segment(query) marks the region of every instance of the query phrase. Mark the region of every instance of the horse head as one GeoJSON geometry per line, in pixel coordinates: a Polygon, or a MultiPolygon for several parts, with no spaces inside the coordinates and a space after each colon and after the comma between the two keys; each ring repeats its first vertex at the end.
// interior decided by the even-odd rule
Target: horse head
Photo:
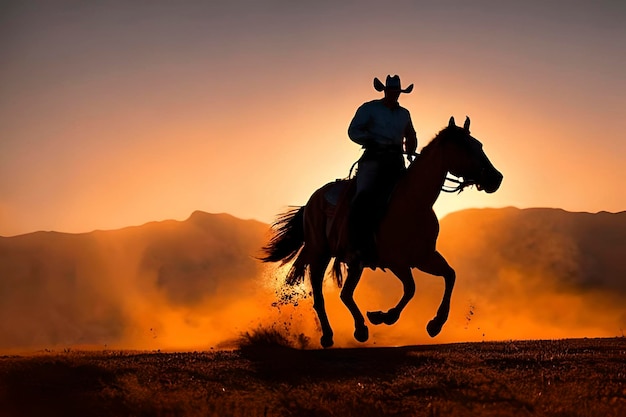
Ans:
{"type": "Polygon", "coordinates": [[[450,117],[449,124],[440,134],[442,137],[442,145],[446,148],[445,157],[447,170],[453,175],[463,179],[458,188],[459,190],[469,185],[476,185],[477,189],[490,193],[497,191],[501,184],[503,176],[493,165],[484,152],[482,143],[470,135],[470,120],[467,116],[463,127],[456,126],[454,118],[450,117]]]}

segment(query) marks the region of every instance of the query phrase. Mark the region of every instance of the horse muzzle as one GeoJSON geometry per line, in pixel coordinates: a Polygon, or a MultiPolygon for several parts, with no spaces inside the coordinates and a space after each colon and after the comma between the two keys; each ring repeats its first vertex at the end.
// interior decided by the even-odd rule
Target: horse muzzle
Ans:
{"type": "Polygon", "coordinates": [[[495,168],[481,177],[484,177],[475,185],[479,191],[484,191],[489,194],[493,193],[498,190],[501,184],[503,179],[503,175],[495,168]]]}

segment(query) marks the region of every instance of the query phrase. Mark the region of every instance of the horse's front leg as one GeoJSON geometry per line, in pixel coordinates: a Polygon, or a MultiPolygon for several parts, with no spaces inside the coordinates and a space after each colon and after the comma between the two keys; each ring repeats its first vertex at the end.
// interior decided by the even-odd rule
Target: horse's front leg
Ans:
{"type": "Polygon", "coordinates": [[[431,255],[424,258],[418,263],[417,267],[424,272],[437,276],[443,276],[445,284],[444,294],[436,315],[427,325],[427,331],[430,336],[434,337],[438,335],[448,318],[450,307],[451,297],[455,282],[456,276],[455,272],[439,252],[435,251],[431,255]]]}
{"type": "Polygon", "coordinates": [[[343,286],[340,297],[351,313],[355,323],[355,329],[354,336],[357,341],[364,342],[368,340],[369,336],[368,328],[365,324],[365,320],[356,303],[354,300],[354,292],[362,274],[363,269],[359,266],[352,266],[348,265],[348,274],[343,286]]]}
{"type": "Polygon", "coordinates": [[[415,283],[410,268],[401,268],[403,269],[390,268],[393,273],[399,278],[403,285],[403,295],[397,305],[386,312],[379,311],[367,312],[367,316],[371,323],[375,325],[382,324],[392,325],[392,324],[396,323],[399,318],[401,313],[408,303],[413,297],[415,293],[415,283]]]}

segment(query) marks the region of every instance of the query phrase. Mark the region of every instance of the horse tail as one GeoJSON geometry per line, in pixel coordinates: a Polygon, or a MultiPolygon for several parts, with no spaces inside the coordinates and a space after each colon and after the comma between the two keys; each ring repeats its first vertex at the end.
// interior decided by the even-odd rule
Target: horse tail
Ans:
{"type": "Polygon", "coordinates": [[[299,284],[303,282],[309,266],[309,264],[303,260],[302,251],[299,255],[295,260],[288,273],[285,281],[287,285],[294,286],[299,284]]]}
{"type": "Polygon", "coordinates": [[[293,286],[303,281],[309,264],[303,258],[302,253],[302,249],[304,245],[304,206],[294,208],[280,215],[272,226],[274,233],[267,246],[261,248],[266,255],[260,258],[264,262],[281,262],[281,266],[296,258],[290,269],[286,278],[286,283],[293,286]]]}
{"type": "Polygon", "coordinates": [[[266,254],[259,259],[265,262],[280,262],[284,264],[292,260],[298,253],[301,249],[304,243],[304,206],[294,208],[280,215],[272,226],[274,233],[269,242],[262,250],[266,254]]]}

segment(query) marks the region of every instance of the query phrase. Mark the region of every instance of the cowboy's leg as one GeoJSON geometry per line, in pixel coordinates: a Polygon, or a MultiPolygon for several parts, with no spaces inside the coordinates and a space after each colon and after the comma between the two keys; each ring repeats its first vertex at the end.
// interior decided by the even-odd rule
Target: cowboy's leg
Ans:
{"type": "Polygon", "coordinates": [[[404,166],[404,160],[402,154],[390,154],[381,161],[379,167],[379,174],[375,186],[379,190],[380,200],[382,210],[381,217],[383,216],[392,193],[398,180],[406,170],[404,166]]]}
{"type": "Polygon", "coordinates": [[[364,159],[359,162],[356,178],[356,193],[355,197],[359,195],[363,191],[371,189],[375,182],[377,178],[378,172],[380,168],[379,165],[380,165],[378,161],[371,159],[364,159]]]}
{"type": "Polygon", "coordinates": [[[372,182],[370,188],[372,195],[372,210],[370,222],[373,226],[372,233],[375,233],[378,226],[386,213],[390,198],[397,181],[405,170],[402,155],[393,153],[384,156],[378,163],[376,176],[372,182]]]}
{"type": "Polygon", "coordinates": [[[377,178],[379,167],[378,162],[373,160],[364,160],[359,162],[359,166],[356,177],[357,187],[355,196],[352,202],[348,221],[350,244],[352,250],[363,252],[371,252],[373,244],[373,236],[375,224],[375,193],[377,185],[377,178]]]}

